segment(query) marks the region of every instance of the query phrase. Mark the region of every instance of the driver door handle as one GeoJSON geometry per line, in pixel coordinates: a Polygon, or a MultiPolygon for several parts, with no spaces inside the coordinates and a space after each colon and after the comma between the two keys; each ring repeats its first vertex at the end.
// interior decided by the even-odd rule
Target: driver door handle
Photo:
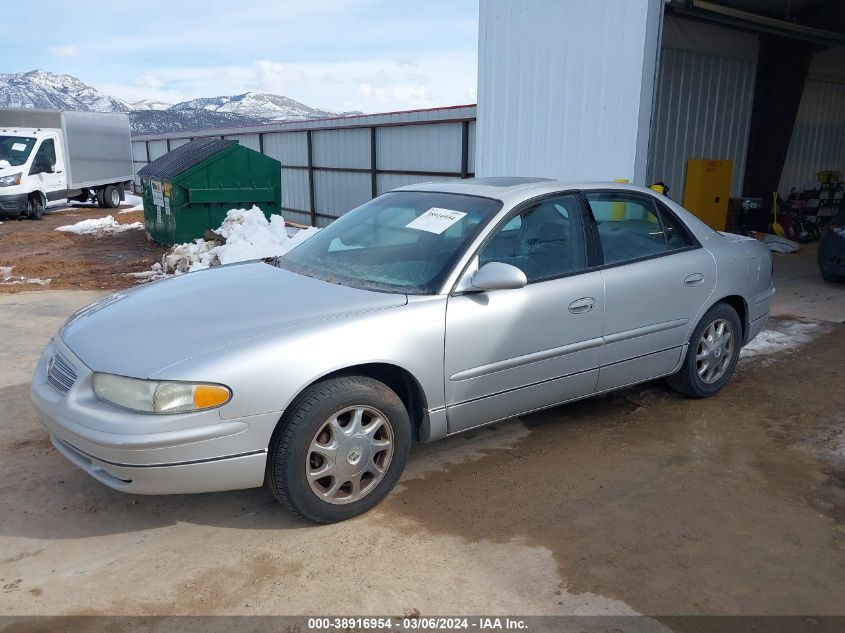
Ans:
{"type": "Polygon", "coordinates": [[[588,312],[592,310],[596,304],[596,300],[590,296],[573,301],[568,307],[569,311],[574,314],[579,314],[588,312]]]}

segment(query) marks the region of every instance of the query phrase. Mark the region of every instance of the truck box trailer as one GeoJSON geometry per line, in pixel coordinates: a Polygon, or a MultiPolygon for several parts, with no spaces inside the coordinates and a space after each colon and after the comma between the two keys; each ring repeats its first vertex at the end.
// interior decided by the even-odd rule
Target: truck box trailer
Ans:
{"type": "Polygon", "coordinates": [[[131,183],[133,176],[129,119],[125,113],[112,113],[18,109],[0,109],[0,216],[26,215],[34,220],[40,218],[48,202],[61,201],[97,202],[103,208],[116,208],[125,197],[124,191],[131,183]]]}

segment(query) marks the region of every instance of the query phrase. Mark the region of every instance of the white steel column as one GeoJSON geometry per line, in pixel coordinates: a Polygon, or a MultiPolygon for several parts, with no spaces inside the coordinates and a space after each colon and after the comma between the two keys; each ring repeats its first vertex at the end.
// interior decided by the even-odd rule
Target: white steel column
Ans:
{"type": "Polygon", "coordinates": [[[638,184],[645,184],[649,138],[664,0],[481,0],[480,4],[476,176],[535,176],[574,180],[604,180],[627,179],[638,184]]]}

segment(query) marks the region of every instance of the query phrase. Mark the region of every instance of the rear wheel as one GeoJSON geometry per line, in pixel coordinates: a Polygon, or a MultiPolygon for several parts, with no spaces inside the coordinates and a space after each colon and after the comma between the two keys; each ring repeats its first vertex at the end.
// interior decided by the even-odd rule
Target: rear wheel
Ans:
{"type": "Polygon", "coordinates": [[[103,201],[106,208],[117,208],[120,204],[120,193],[116,186],[108,185],[103,191],[103,201]]]}
{"type": "Polygon", "coordinates": [[[43,218],[44,206],[43,202],[39,196],[32,196],[27,203],[27,218],[34,220],[39,220],[43,218]]]}
{"type": "Polygon", "coordinates": [[[693,332],[689,342],[687,353],[680,371],[667,379],[667,383],[675,390],[690,397],[701,398],[713,395],[722,389],[729,381],[735,369],[738,359],[741,345],[742,329],[739,317],[733,307],[723,303],[718,303],[705,314],[693,332]]]}
{"type": "Polygon", "coordinates": [[[95,195],[98,206],[102,208],[106,208],[106,203],[104,197],[104,189],[98,189],[95,195]]]}
{"type": "Polygon", "coordinates": [[[411,443],[411,426],[407,411],[398,395],[381,382],[364,376],[347,376],[326,380],[313,385],[297,398],[282,420],[272,439],[268,455],[267,484],[274,496],[290,510],[311,521],[318,523],[333,523],[354,517],[374,507],[392,490],[404,468],[411,443]]]}

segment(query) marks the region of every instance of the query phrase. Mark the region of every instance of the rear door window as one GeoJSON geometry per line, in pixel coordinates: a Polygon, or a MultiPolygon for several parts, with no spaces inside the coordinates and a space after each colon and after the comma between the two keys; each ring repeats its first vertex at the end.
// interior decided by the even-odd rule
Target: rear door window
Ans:
{"type": "Polygon", "coordinates": [[[661,211],[650,196],[641,194],[622,192],[586,192],[585,195],[596,222],[598,235],[605,264],[615,264],[658,256],[693,245],[686,230],[680,225],[679,220],[667,211],[661,211]]]}

